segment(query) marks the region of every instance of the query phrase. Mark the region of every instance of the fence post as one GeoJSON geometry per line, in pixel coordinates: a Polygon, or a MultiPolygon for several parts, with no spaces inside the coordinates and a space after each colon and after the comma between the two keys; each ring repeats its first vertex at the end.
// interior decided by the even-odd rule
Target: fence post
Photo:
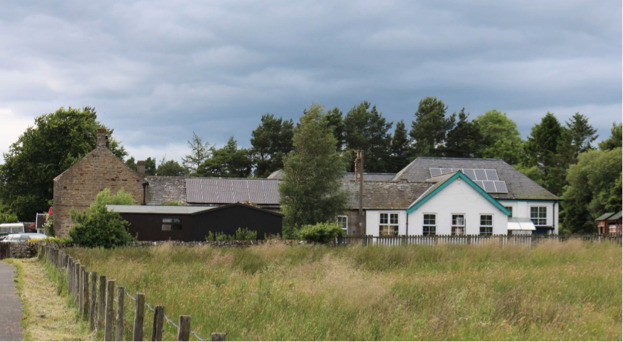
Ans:
{"type": "Polygon", "coordinates": [[[133,331],[133,341],[143,341],[143,327],[144,313],[145,295],[142,293],[136,293],[136,304],[134,324],[133,331]]]}
{"type": "Polygon", "coordinates": [[[91,272],[91,288],[89,318],[89,331],[91,332],[95,330],[95,324],[97,316],[97,304],[96,306],[97,298],[97,272],[91,272]]]}
{"type": "Polygon", "coordinates": [[[86,271],[84,266],[82,266],[83,282],[83,299],[84,297],[83,306],[83,313],[82,318],[84,321],[88,321],[89,305],[89,272],[86,271]]]}
{"type": "Polygon", "coordinates": [[[180,315],[179,318],[178,333],[177,340],[180,341],[187,341],[189,340],[190,330],[190,322],[191,316],[185,315],[180,315]]]}
{"type": "Polygon", "coordinates": [[[69,257],[68,256],[67,271],[67,287],[68,295],[71,295],[71,274],[72,276],[71,265],[72,259],[69,257]]]}
{"type": "Polygon", "coordinates": [[[79,287],[80,283],[79,281],[80,277],[80,273],[79,272],[81,264],[77,262],[74,265],[73,288],[74,286],[74,303],[79,309],[80,311],[80,291],[79,287]]]}
{"type": "Polygon", "coordinates": [[[211,335],[211,341],[226,341],[226,334],[224,333],[213,332],[211,335]]]}
{"type": "Polygon", "coordinates": [[[113,312],[114,294],[114,290],[115,280],[108,280],[106,284],[107,284],[106,316],[105,321],[105,341],[111,341],[113,338],[113,312]]]}
{"type": "Polygon", "coordinates": [[[162,341],[163,326],[164,318],[164,306],[160,305],[159,305],[155,307],[154,318],[152,333],[152,341],[162,341]]]}
{"type": "Polygon", "coordinates": [[[97,330],[100,331],[103,329],[104,323],[105,310],[106,288],[106,276],[102,275],[100,277],[99,283],[99,287],[98,310],[98,319],[97,330]]]}
{"type": "Polygon", "coordinates": [[[124,304],[125,288],[121,286],[117,286],[117,314],[116,318],[115,339],[117,341],[124,341],[124,304]]]}

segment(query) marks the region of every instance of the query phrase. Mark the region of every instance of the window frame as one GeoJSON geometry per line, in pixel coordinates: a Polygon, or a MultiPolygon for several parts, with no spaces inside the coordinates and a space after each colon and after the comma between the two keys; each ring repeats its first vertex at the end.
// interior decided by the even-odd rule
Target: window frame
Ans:
{"type": "Polygon", "coordinates": [[[336,218],[336,222],[341,225],[342,231],[343,229],[346,233],[348,230],[348,216],[346,215],[337,215],[336,218]],[[344,225],[341,221],[342,218],[344,221],[344,225]]]}
{"type": "Polygon", "coordinates": [[[390,212],[383,212],[379,214],[379,236],[399,236],[399,214],[390,212]]]}
{"type": "Polygon", "coordinates": [[[531,206],[530,209],[530,218],[534,225],[537,226],[547,226],[547,207],[545,206],[531,206]]]}
{"type": "Polygon", "coordinates": [[[169,232],[170,231],[181,231],[183,228],[183,226],[180,218],[172,217],[163,217],[161,220],[161,230],[169,232]]]}
{"type": "Polygon", "coordinates": [[[493,215],[491,214],[481,214],[480,217],[480,228],[479,232],[481,236],[492,236],[493,234],[493,215]],[[487,216],[489,218],[488,222],[485,221],[483,224],[483,218],[484,220],[487,216]]]}
{"type": "Polygon", "coordinates": [[[434,213],[426,213],[424,214],[423,215],[423,226],[422,235],[425,236],[435,236],[436,234],[436,214],[434,213]],[[432,224],[431,221],[431,216],[432,218],[432,224]]]}
{"type": "Polygon", "coordinates": [[[465,214],[452,214],[451,227],[451,235],[454,236],[464,236],[466,235],[466,231],[465,214]],[[458,223],[458,221],[455,221],[455,217],[457,220],[459,217],[462,218],[462,223],[458,223]],[[460,230],[460,234],[456,232],[458,231],[456,230],[460,230]]]}

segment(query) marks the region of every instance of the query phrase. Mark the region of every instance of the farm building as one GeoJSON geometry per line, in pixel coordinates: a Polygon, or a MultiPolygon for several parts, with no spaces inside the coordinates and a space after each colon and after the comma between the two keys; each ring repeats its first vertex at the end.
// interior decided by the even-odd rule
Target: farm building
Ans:
{"type": "Polygon", "coordinates": [[[117,212],[130,223],[129,232],[139,240],[144,241],[160,241],[164,240],[187,241],[204,241],[210,232],[214,233],[223,233],[227,235],[234,235],[239,228],[245,228],[257,232],[258,239],[262,239],[266,236],[282,235],[282,214],[244,204],[237,203],[216,207],[192,206],[162,206],[140,205],[110,205],[106,207],[110,210],[117,212]]]}
{"type": "MultiPolygon", "coordinates": [[[[558,234],[558,220],[560,199],[502,160],[494,159],[418,157],[398,173],[364,173],[357,180],[353,173],[346,173],[341,186],[349,194],[346,211],[335,217],[347,234],[381,236],[390,235],[467,235],[516,234],[558,234]]],[[[106,148],[105,132],[101,133],[95,150],[54,180],[55,225],[64,236],[71,224],[69,213],[71,208],[86,209],[102,189],[109,188],[114,192],[122,188],[131,193],[137,202],[146,208],[173,201],[192,208],[193,213],[184,214],[191,221],[211,216],[209,211],[223,206],[222,213],[230,213],[235,216],[273,213],[280,212],[280,195],[278,189],[283,173],[279,170],[265,179],[214,178],[144,176],[144,164],[139,163],[138,173],[128,168],[106,148]],[[248,204],[243,211],[241,204],[248,204]]],[[[154,233],[151,225],[149,237],[168,239],[176,235],[203,239],[204,227],[196,233],[154,233]]],[[[146,225],[136,223],[135,227],[140,239],[149,231],[146,225]]],[[[175,209],[171,212],[152,212],[155,222],[163,219],[162,215],[175,214],[175,209]]],[[[125,212],[127,216],[145,214],[125,212]]],[[[236,229],[245,225],[238,223],[236,229]]],[[[139,221],[147,222],[143,216],[139,221]]]]}
{"type": "Polygon", "coordinates": [[[620,210],[618,213],[608,212],[603,214],[596,219],[598,228],[598,234],[622,234],[622,213],[620,210]]]}

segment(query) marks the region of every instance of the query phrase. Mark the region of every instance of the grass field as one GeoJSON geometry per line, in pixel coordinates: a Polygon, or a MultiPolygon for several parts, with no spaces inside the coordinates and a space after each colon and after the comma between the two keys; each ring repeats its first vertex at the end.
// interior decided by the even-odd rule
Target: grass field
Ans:
{"type": "MultiPolygon", "coordinates": [[[[226,332],[228,340],[622,340],[622,300],[621,247],[610,243],[586,243],[570,241],[564,243],[546,242],[533,249],[516,247],[500,248],[493,246],[426,246],[329,248],[318,246],[289,247],[279,244],[242,249],[199,247],[190,248],[167,245],[147,248],[95,249],[68,249],[69,254],[79,258],[87,268],[114,279],[131,293],[144,292],[148,303],[164,305],[166,314],[175,321],[180,314],[192,315],[192,327],[202,338],[209,338],[211,332],[226,332]]],[[[175,339],[175,330],[166,322],[165,339],[175,339]]],[[[151,336],[147,326],[146,339],[151,336]]]]}

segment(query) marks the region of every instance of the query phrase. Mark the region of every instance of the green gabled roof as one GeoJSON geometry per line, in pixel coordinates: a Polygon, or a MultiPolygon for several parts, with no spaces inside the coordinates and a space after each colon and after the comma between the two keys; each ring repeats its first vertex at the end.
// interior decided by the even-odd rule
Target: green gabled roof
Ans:
{"type": "Polygon", "coordinates": [[[620,210],[618,213],[608,212],[603,214],[595,219],[596,221],[613,220],[621,219],[622,215],[622,213],[620,210]]]}
{"type": "Polygon", "coordinates": [[[506,215],[511,215],[510,211],[508,210],[495,199],[481,188],[477,185],[462,172],[457,170],[453,175],[442,181],[429,189],[431,190],[424,194],[422,198],[417,199],[407,210],[408,214],[416,210],[425,203],[448,186],[450,184],[459,178],[463,180],[482,196],[486,199],[492,204],[506,215]]]}
{"type": "Polygon", "coordinates": [[[600,221],[608,219],[608,218],[614,214],[613,212],[607,212],[596,218],[596,221],[600,221]]]}

